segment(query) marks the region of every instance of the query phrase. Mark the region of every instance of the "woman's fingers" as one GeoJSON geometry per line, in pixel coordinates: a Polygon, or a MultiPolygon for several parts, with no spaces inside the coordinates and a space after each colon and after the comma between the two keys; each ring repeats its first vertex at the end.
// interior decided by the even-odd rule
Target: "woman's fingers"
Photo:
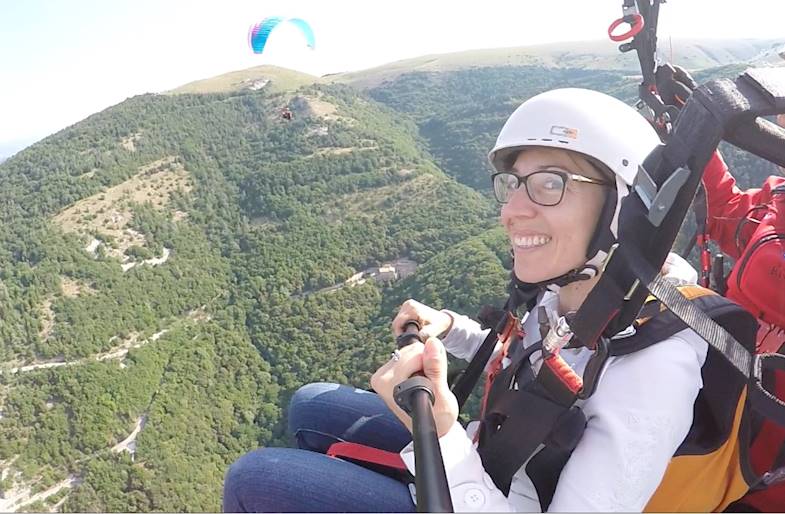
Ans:
{"type": "Polygon", "coordinates": [[[430,338],[440,338],[451,329],[453,322],[452,316],[442,311],[434,311],[434,316],[430,322],[424,325],[419,334],[423,341],[427,341],[430,338]]]}
{"type": "Polygon", "coordinates": [[[411,420],[407,414],[396,405],[393,395],[394,387],[420,371],[431,381],[435,400],[433,406],[433,413],[438,435],[443,436],[452,426],[458,417],[458,407],[456,398],[450,390],[447,381],[447,363],[446,352],[441,341],[435,338],[429,338],[425,344],[417,342],[400,349],[398,360],[391,359],[382,365],[372,377],[371,382],[373,388],[402,422],[411,429],[411,420]]]}
{"type": "Polygon", "coordinates": [[[403,333],[404,327],[407,321],[417,321],[421,326],[426,323],[420,316],[421,307],[425,306],[414,300],[408,299],[399,308],[398,312],[393,321],[392,326],[393,332],[396,337],[403,333]]]}
{"type": "Polygon", "coordinates": [[[400,306],[399,310],[392,323],[392,329],[395,337],[399,336],[404,330],[407,321],[416,321],[421,325],[420,335],[424,341],[429,337],[434,337],[439,336],[450,328],[452,324],[452,320],[451,316],[444,312],[432,308],[413,299],[408,299],[400,306]]]}
{"type": "Polygon", "coordinates": [[[423,369],[425,376],[431,380],[434,395],[433,414],[436,425],[437,434],[440,437],[447,433],[457,420],[459,411],[456,397],[449,388],[447,377],[448,366],[445,348],[440,340],[436,338],[429,338],[425,343],[423,355],[423,369]]]}
{"type": "Polygon", "coordinates": [[[422,370],[422,359],[424,344],[416,342],[398,350],[398,360],[391,359],[384,363],[374,374],[371,378],[371,385],[373,389],[384,401],[387,406],[406,427],[411,431],[411,419],[396,403],[394,399],[394,388],[414,374],[422,370]]]}
{"type": "Polygon", "coordinates": [[[448,387],[447,380],[447,363],[446,352],[441,341],[433,337],[431,337],[426,340],[423,351],[422,366],[424,375],[431,380],[436,388],[442,389],[448,387]]]}
{"type": "Polygon", "coordinates": [[[423,343],[416,342],[399,349],[399,359],[396,361],[391,359],[387,364],[391,365],[394,377],[405,379],[417,373],[422,371],[423,363],[422,359],[424,346],[423,343]]]}
{"type": "Polygon", "coordinates": [[[391,392],[394,386],[414,374],[422,370],[422,356],[424,345],[418,341],[398,350],[398,360],[391,359],[386,362],[376,371],[372,377],[371,384],[373,388],[377,393],[382,394],[387,391],[391,392]]]}

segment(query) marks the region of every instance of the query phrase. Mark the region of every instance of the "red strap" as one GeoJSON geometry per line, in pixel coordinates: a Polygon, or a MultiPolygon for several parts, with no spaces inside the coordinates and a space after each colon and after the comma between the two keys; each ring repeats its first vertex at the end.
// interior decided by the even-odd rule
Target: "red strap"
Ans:
{"type": "Polygon", "coordinates": [[[698,234],[696,238],[698,247],[700,252],[701,273],[699,279],[699,285],[705,288],[710,288],[711,267],[711,253],[708,244],[708,238],[707,234],[698,234]]]}
{"type": "Polygon", "coordinates": [[[785,329],[758,319],[759,326],[756,343],[756,353],[768,353],[785,352],[785,329]]]}
{"type": "MultiPolygon", "coordinates": [[[[501,351],[491,363],[488,370],[484,387],[484,391],[481,403],[481,418],[484,417],[487,405],[488,398],[493,381],[502,369],[503,361],[508,353],[510,345],[515,338],[513,336],[514,329],[518,328],[516,334],[518,340],[522,340],[524,336],[524,332],[519,326],[517,319],[513,318],[512,322],[508,324],[500,338],[504,342],[501,351]]],[[[478,442],[479,433],[479,429],[475,435],[474,442],[478,442]]]]}
{"type": "Polygon", "coordinates": [[[577,395],[583,387],[582,377],[576,374],[572,367],[567,364],[560,355],[556,352],[544,359],[543,365],[547,366],[559,380],[573,395],[577,395]]]}
{"type": "Polygon", "coordinates": [[[404,471],[408,470],[403,461],[398,453],[391,452],[356,443],[346,442],[339,442],[331,444],[326,453],[329,456],[339,458],[346,458],[369,463],[376,464],[404,471]]]}
{"type": "Polygon", "coordinates": [[[631,14],[618,19],[613,22],[608,29],[608,35],[611,40],[615,42],[620,42],[635,36],[645,27],[645,19],[639,14],[631,14]],[[623,23],[628,23],[630,26],[630,31],[614,36],[613,31],[623,23]]]}

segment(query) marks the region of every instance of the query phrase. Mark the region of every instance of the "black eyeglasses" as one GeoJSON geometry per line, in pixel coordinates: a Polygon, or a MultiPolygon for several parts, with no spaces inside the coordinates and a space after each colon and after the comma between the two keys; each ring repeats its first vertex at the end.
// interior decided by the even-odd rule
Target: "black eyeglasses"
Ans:
{"type": "Polygon", "coordinates": [[[613,186],[611,182],[596,179],[556,169],[548,169],[534,172],[523,177],[512,172],[502,172],[494,173],[491,177],[495,198],[499,203],[506,204],[523,183],[530,201],[543,206],[554,206],[560,203],[563,198],[566,184],[569,179],[579,182],[604,186],[613,186]]]}

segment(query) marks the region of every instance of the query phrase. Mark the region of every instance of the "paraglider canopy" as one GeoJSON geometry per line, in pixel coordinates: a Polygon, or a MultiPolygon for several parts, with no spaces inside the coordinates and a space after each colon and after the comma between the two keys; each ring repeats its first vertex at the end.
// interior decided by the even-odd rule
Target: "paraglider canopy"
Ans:
{"type": "Polygon", "coordinates": [[[291,24],[297,27],[304,36],[308,47],[314,50],[315,46],[315,40],[313,32],[310,26],[305,20],[298,18],[288,18],[276,16],[266,18],[259,23],[250,26],[248,38],[249,44],[254,53],[259,54],[263,53],[266,44],[271,32],[277,27],[283,23],[291,24]]]}

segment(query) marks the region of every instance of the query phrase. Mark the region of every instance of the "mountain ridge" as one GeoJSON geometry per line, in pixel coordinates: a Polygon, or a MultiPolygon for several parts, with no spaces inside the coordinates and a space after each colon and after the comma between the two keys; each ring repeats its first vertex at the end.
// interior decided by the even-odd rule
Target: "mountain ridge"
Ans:
{"type": "MultiPolygon", "coordinates": [[[[582,41],[470,50],[426,55],[392,62],[359,71],[333,73],[319,77],[274,66],[265,65],[234,71],[189,83],[169,91],[165,94],[224,92],[266,88],[272,92],[291,90],[303,85],[318,83],[346,83],[362,89],[372,88],[406,73],[455,71],[466,68],[520,66],[526,65],[559,68],[586,68],[612,70],[626,70],[635,74],[641,73],[635,52],[621,53],[615,44],[607,40],[582,41]]],[[[785,47],[785,39],[729,39],[725,38],[707,39],[679,38],[681,39],[660,41],[659,57],[693,70],[717,67],[733,63],[746,62],[752,64],[785,65],[785,59],[780,56],[785,47]]]]}

